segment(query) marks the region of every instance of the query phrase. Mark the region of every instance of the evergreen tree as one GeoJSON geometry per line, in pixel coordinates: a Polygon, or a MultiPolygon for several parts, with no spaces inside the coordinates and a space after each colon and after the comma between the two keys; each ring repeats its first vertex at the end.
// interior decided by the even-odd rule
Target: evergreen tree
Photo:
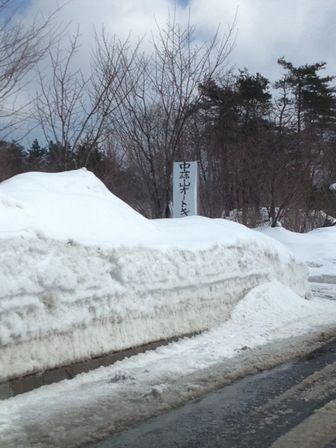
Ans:
{"type": "Polygon", "coordinates": [[[77,168],[85,167],[91,171],[95,173],[99,172],[100,168],[104,161],[104,155],[103,151],[99,147],[98,142],[92,142],[87,138],[80,142],[77,146],[76,150],[74,154],[75,163],[77,168]]]}
{"type": "Polygon", "coordinates": [[[236,95],[238,108],[240,112],[242,129],[246,135],[257,132],[259,127],[267,123],[267,119],[270,113],[272,106],[271,99],[271,95],[269,91],[269,80],[258,73],[252,75],[245,69],[239,71],[239,75],[235,79],[234,91],[236,95]]]}
{"type": "Polygon", "coordinates": [[[27,164],[30,170],[39,170],[44,169],[46,164],[47,152],[45,148],[41,148],[41,147],[37,139],[34,139],[31,146],[28,150],[27,155],[27,164]]]}
{"type": "Polygon", "coordinates": [[[17,174],[24,172],[26,169],[25,159],[26,157],[26,153],[23,147],[15,141],[9,142],[0,139],[0,181],[4,180],[17,174]]]}
{"type": "Polygon", "coordinates": [[[283,106],[293,106],[295,113],[295,127],[297,133],[300,137],[301,131],[309,129],[319,133],[335,123],[336,113],[335,93],[336,89],[331,84],[334,78],[333,76],[320,76],[319,72],[327,67],[325,62],[310,64],[297,67],[283,58],[279,58],[278,62],[285,71],[284,77],[275,84],[275,88],[282,89],[287,86],[291,96],[286,98],[286,104],[283,106]]]}
{"type": "Polygon", "coordinates": [[[59,142],[49,141],[47,153],[47,166],[48,170],[55,171],[63,171],[75,169],[76,167],[74,154],[69,146],[65,147],[59,142]]]}

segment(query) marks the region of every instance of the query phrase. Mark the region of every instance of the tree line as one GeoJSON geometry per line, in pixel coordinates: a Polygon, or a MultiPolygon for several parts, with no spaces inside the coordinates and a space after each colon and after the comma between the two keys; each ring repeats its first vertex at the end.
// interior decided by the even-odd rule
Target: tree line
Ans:
{"type": "MultiPolygon", "coordinates": [[[[246,69],[235,71],[228,69],[228,58],[232,49],[234,25],[225,33],[215,32],[211,40],[204,42],[198,40],[195,28],[189,23],[182,27],[172,18],[153,35],[150,51],[141,42],[121,41],[103,31],[95,35],[95,45],[88,56],[89,64],[82,70],[78,63],[80,36],[78,31],[65,45],[63,40],[50,37],[55,30],[52,17],[25,27],[15,22],[14,16],[7,14],[6,19],[0,22],[0,181],[20,172],[39,170],[55,172],[85,167],[93,171],[113,192],[146,216],[156,218],[169,216],[173,162],[177,160],[198,160],[200,172],[200,196],[201,214],[211,217],[228,217],[252,226],[268,219],[274,227],[281,221],[291,230],[305,231],[317,226],[333,224],[332,216],[336,216],[336,195],[328,188],[336,179],[336,93],[333,76],[323,75],[326,64],[322,62],[296,66],[283,57],[277,61],[283,73],[274,84],[260,73],[252,74],[246,69]],[[36,95],[19,109],[15,109],[15,99],[28,76],[33,73],[36,95]],[[30,123],[35,126],[29,135],[40,135],[27,146],[10,138],[30,123]]],[[[0,0],[0,12],[5,11],[12,0],[0,0]]]]}

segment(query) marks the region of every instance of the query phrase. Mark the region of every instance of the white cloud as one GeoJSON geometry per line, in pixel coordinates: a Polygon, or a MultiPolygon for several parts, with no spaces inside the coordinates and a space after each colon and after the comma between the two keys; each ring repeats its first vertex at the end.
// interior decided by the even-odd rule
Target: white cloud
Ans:
{"type": "MultiPolygon", "coordinates": [[[[59,29],[68,23],[67,34],[80,26],[81,50],[77,57],[77,64],[84,68],[89,67],[90,55],[94,40],[94,30],[99,31],[103,25],[109,33],[125,39],[131,34],[135,39],[146,36],[149,40],[157,24],[164,26],[168,19],[168,14],[176,14],[177,21],[183,24],[190,17],[191,23],[196,26],[199,40],[210,38],[220,25],[224,32],[231,25],[237,13],[236,29],[237,33],[236,45],[230,57],[229,64],[239,68],[247,67],[251,73],[259,72],[273,81],[280,77],[280,68],[275,61],[282,56],[296,65],[323,61],[327,62],[328,74],[336,74],[336,60],[334,56],[334,49],[336,41],[336,0],[188,0],[176,0],[151,0],[57,0],[29,0],[30,4],[23,9],[20,21],[29,23],[38,15],[48,16],[59,4],[66,3],[58,13],[59,29]]],[[[36,94],[33,80],[14,98],[17,104],[24,104],[36,94]]]]}
{"type": "MultiPolygon", "coordinates": [[[[190,0],[187,8],[178,3],[176,7],[176,17],[182,22],[188,19],[189,11],[192,23],[196,25],[201,37],[205,38],[214,33],[220,23],[224,29],[231,24],[237,11],[237,29],[238,33],[235,48],[231,56],[231,62],[238,67],[247,67],[252,72],[258,71],[272,78],[278,77],[277,58],[284,56],[297,65],[324,60],[328,63],[330,72],[336,72],[336,63],[333,56],[336,33],[334,26],[336,15],[336,2],[331,0],[190,0]]],[[[103,25],[111,34],[115,33],[123,39],[130,34],[135,37],[150,36],[151,30],[155,29],[155,20],[162,26],[167,20],[169,11],[174,12],[174,0],[72,0],[61,10],[60,15],[65,23],[71,22],[72,27],[80,26],[84,49],[90,47],[94,28],[99,30],[103,25]]],[[[42,0],[33,0],[27,14],[29,18],[40,12],[47,14],[55,7],[53,2],[42,0]]]]}

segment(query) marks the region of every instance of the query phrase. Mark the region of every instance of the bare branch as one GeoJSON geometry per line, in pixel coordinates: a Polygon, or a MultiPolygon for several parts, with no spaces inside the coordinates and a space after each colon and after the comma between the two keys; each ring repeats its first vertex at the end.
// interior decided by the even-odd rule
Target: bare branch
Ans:
{"type": "Polygon", "coordinates": [[[46,18],[36,18],[31,25],[26,26],[17,20],[14,5],[16,0],[0,0],[0,15],[2,19],[0,22],[0,131],[13,127],[19,112],[22,116],[23,105],[19,110],[14,109],[9,113],[13,105],[13,99],[24,86],[26,81],[27,75],[31,70],[44,56],[48,51],[54,41],[57,40],[59,31],[56,27],[54,20],[62,5],[46,18]]]}
{"type": "Polygon", "coordinates": [[[152,36],[153,51],[151,55],[137,54],[132,70],[128,70],[119,91],[122,96],[115,119],[116,131],[120,138],[121,145],[143,174],[143,179],[147,184],[152,207],[152,216],[161,217],[166,215],[168,208],[173,162],[176,157],[183,157],[183,142],[186,138],[188,121],[196,110],[201,97],[199,89],[200,84],[216,76],[223,70],[232,47],[233,25],[225,36],[221,37],[218,30],[209,42],[197,43],[195,30],[189,22],[184,28],[177,24],[173,15],[164,29],[158,26],[156,36],[152,36]]]}

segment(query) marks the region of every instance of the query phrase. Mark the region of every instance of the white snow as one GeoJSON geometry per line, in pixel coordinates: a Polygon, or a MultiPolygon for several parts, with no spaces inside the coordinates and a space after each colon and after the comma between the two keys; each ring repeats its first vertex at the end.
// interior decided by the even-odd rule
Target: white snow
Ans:
{"type": "Polygon", "coordinates": [[[303,296],[307,289],[303,267],[294,263],[290,258],[280,257],[272,245],[266,245],[264,240],[255,239],[253,248],[251,242],[232,246],[222,244],[198,251],[191,251],[179,249],[162,250],[145,248],[128,248],[124,247],[104,249],[66,244],[50,240],[16,240],[2,241],[0,281],[2,285],[0,314],[2,325],[0,330],[1,350],[1,373],[3,377],[13,376],[66,363],[111,351],[123,349],[151,341],[210,328],[228,318],[233,307],[251,288],[276,278],[303,296]]]}
{"type": "Polygon", "coordinates": [[[336,283],[336,226],[320,228],[307,233],[295,233],[282,228],[263,228],[262,232],[285,245],[301,260],[309,267],[309,276],[311,281],[315,281],[319,278],[323,278],[327,281],[329,277],[331,283],[336,283]]]}
{"type": "Polygon", "coordinates": [[[225,380],[234,376],[231,363],[239,356],[245,359],[239,367],[241,374],[271,365],[288,356],[305,350],[304,343],[322,332],[334,331],[336,323],[336,300],[331,288],[336,285],[336,228],[320,229],[304,235],[292,233],[280,228],[254,231],[230,221],[197,217],[150,221],[141,216],[109,192],[93,174],[84,170],[63,173],[29,173],[17,176],[0,184],[0,374],[3,379],[159,339],[201,330],[209,330],[199,335],[119,362],[110,366],[0,402],[0,443],[7,447],[78,447],[93,439],[125,426],[128,422],[147,417],[206,391],[225,380]],[[311,300],[307,277],[307,266],[315,295],[311,300]]]}
{"type": "Polygon", "coordinates": [[[129,244],[137,244],[141,241],[154,240],[158,233],[153,224],[111,193],[91,172],[82,169],[74,171],[57,173],[48,173],[36,172],[20,174],[0,184],[0,238],[9,238],[13,236],[45,236],[50,239],[70,240],[74,239],[85,244],[102,244],[106,243],[129,244]]]}
{"type": "Polygon", "coordinates": [[[336,300],[336,225],[329,227],[317,229],[304,234],[291,232],[282,228],[264,228],[262,232],[287,246],[299,259],[305,263],[308,268],[309,274],[309,279],[313,295],[320,298],[336,300]]]}
{"type": "Polygon", "coordinates": [[[20,175],[0,184],[2,209],[0,217],[0,285],[0,371],[3,379],[32,372],[169,337],[209,329],[227,320],[235,305],[253,288],[276,279],[303,297],[308,294],[306,270],[281,244],[261,234],[235,223],[198,217],[172,220],[149,221],[111,194],[93,174],[85,170],[64,173],[28,173],[20,175]]]}

